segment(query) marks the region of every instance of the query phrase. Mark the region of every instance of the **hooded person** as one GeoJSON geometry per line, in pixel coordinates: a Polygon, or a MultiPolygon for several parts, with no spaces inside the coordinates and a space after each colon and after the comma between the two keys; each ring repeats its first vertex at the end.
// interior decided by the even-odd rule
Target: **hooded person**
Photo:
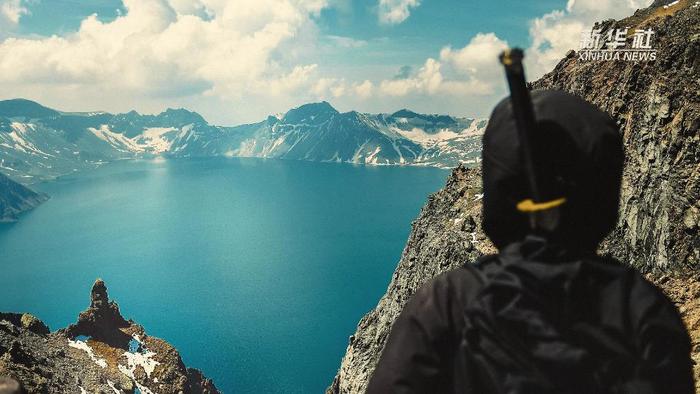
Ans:
{"type": "Polygon", "coordinates": [[[411,393],[543,394],[566,393],[660,393],[689,394],[694,392],[690,339],[677,310],[667,297],[633,268],[596,255],[597,246],[616,224],[624,153],[619,131],[611,117],[579,98],[561,91],[534,91],[531,96],[538,130],[533,139],[533,166],[537,176],[548,182],[562,197],[546,230],[534,230],[521,203],[528,198],[528,187],[521,159],[511,100],[505,99],[495,107],[483,138],[483,229],[500,252],[442,274],[425,284],[412,296],[392,327],[379,362],[368,385],[368,394],[411,393]]]}

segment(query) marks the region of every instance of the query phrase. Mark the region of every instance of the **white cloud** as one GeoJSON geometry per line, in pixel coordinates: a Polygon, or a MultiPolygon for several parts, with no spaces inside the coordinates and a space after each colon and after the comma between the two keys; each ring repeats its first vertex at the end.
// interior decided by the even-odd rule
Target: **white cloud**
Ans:
{"type": "Polygon", "coordinates": [[[365,46],[369,43],[366,42],[368,41],[355,39],[351,37],[331,35],[325,35],[326,39],[332,43],[332,45],[343,48],[360,48],[365,46]]]}
{"type": "Polygon", "coordinates": [[[11,31],[15,29],[20,21],[21,17],[30,13],[27,7],[27,0],[0,0],[0,39],[6,36],[11,31]]]}
{"type": "MultiPolygon", "coordinates": [[[[398,70],[386,66],[365,68],[358,72],[341,74],[340,68],[324,66],[324,51],[330,46],[350,51],[371,49],[374,42],[339,36],[321,36],[315,22],[323,8],[336,4],[347,4],[349,0],[123,0],[127,12],[108,22],[100,21],[95,15],[85,18],[77,31],[63,36],[3,39],[3,30],[17,25],[28,12],[26,0],[0,0],[0,82],[3,98],[28,97],[63,110],[92,110],[157,112],[168,106],[183,106],[200,111],[213,122],[228,124],[262,119],[266,114],[281,111],[308,101],[327,99],[343,109],[357,109],[374,112],[412,106],[419,110],[484,115],[505,92],[505,82],[496,56],[508,44],[493,33],[478,33],[463,47],[447,46],[418,65],[406,66],[394,77],[398,70]]],[[[527,49],[528,78],[533,80],[551,69],[568,50],[578,46],[581,32],[597,21],[612,17],[619,18],[649,4],[652,0],[570,0],[565,8],[552,11],[530,22],[531,47],[527,49]]],[[[401,23],[420,4],[419,0],[378,0],[379,21],[388,24],[401,23]]]]}
{"type": "Polygon", "coordinates": [[[479,33],[463,48],[455,50],[450,47],[443,48],[439,55],[442,62],[450,65],[452,70],[460,77],[466,77],[474,86],[481,85],[482,89],[479,93],[488,94],[493,92],[493,86],[496,81],[500,83],[502,75],[497,59],[499,53],[509,46],[506,42],[500,39],[493,33],[479,33]]]}
{"type": "Polygon", "coordinates": [[[362,82],[353,86],[353,92],[361,98],[368,98],[372,96],[374,89],[374,85],[370,80],[366,80],[362,82]]]}
{"type": "Polygon", "coordinates": [[[442,66],[440,62],[430,57],[416,74],[404,79],[394,79],[382,81],[380,85],[380,91],[384,94],[391,96],[402,96],[419,93],[422,94],[432,94],[437,93],[442,83],[443,76],[440,70],[442,66]]]}
{"type": "Polygon", "coordinates": [[[378,7],[378,15],[380,23],[393,25],[394,24],[398,24],[406,20],[410,15],[411,9],[420,6],[420,0],[379,0],[378,7]]]}
{"type": "Polygon", "coordinates": [[[15,96],[29,96],[56,102],[61,96],[68,102],[70,95],[80,94],[85,97],[102,97],[108,104],[112,98],[123,106],[138,106],[134,103],[149,100],[155,103],[161,99],[204,95],[222,100],[236,100],[254,95],[286,97],[307,83],[316,68],[315,64],[304,64],[299,51],[287,50],[286,46],[305,48],[316,39],[313,19],[326,4],[325,0],[123,0],[127,13],[109,22],[103,22],[93,15],[83,20],[78,31],[67,35],[41,38],[8,38],[0,43],[0,83],[15,96]]]}
{"type": "MultiPolygon", "coordinates": [[[[431,95],[478,96],[496,96],[505,93],[505,85],[501,66],[497,63],[497,56],[508,44],[493,33],[479,33],[463,48],[455,49],[448,46],[440,51],[439,61],[429,57],[418,72],[405,78],[395,78],[381,81],[378,91],[389,96],[405,97],[417,94],[431,95]]],[[[529,30],[532,44],[526,51],[526,63],[528,79],[533,80],[550,71],[563,56],[571,49],[577,49],[582,33],[596,22],[611,18],[621,18],[632,14],[636,9],[647,7],[654,0],[569,0],[564,10],[555,10],[531,21],[529,30]]]]}
{"type": "Polygon", "coordinates": [[[315,99],[331,100],[347,96],[363,99],[371,97],[374,93],[375,89],[374,85],[371,81],[367,80],[360,82],[348,82],[343,78],[329,78],[326,77],[318,79],[311,89],[314,95],[315,99]]]}
{"type": "Polygon", "coordinates": [[[578,49],[582,33],[592,27],[595,22],[611,18],[618,19],[631,15],[635,10],[649,6],[654,0],[568,0],[565,10],[555,10],[531,21],[530,28],[530,36],[533,42],[526,54],[526,62],[529,78],[534,79],[551,70],[564,55],[571,49],[578,49]]]}
{"type": "Polygon", "coordinates": [[[415,74],[404,78],[385,80],[380,83],[380,92],[390,96],[404,96],[414,94],[437,95],[462,95],[481,96],[491,94],[498,89],[496,81],[500,82],[500,72],[497,60],[498,53],[507,47],[507,43],[497,37],[492,33],[485,34],[479,33],[463,48],[455,49],[448,47],[441,49],[439,60],[429,58],[415,74]]]}
{"type": "Polygon", "coordinates": [[[28,10],[24,4],[22,0],[2,0],[0,3],[0,13],[5,19],[11,23],[16,24],[19,22],[21,16],[28,14],[28,10]]]}

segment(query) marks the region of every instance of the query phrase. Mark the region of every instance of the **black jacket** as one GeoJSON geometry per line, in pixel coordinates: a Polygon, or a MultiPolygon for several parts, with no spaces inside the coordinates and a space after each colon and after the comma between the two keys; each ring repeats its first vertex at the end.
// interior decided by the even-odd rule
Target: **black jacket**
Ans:
{"type": "Polygon", "coordinates": [[[498,256],[487,256],[479,261],[445,273],[428,282],[410,299],[394,325],[368,387],[368,394],[411,393],[461,393],[465,394],[536,393],[635,393],[694,394],[690,339],[675,307],[664,294],[632,268],[593,256],[578,256],[573,261],[553,253],[539,241],[530,239],[522,243],[511,244],[498,256]],[[476,359],[485,354],[495,360],[483,363],[476,359]],[[533,284],[518,283],[520,277],[531,278],[533,284]],[[481,322],[464,314],[485,315],[481,322]],[[536,293],[527,301],[521,291],[536,293]],[[542,312],[537,303],[548,304],[548,311],[542,312]],[[538,374],[544,375],[544,382],[536,381],[538,374]],[[522,250],[535,249],[525,257],[522,250]],[[546,278],[534,278],[546,272],[546,278]],[[483,311],[496,312],[494,317],[483,311]]]}
{"type": "Polygon", "coordinates": [[[537,126],[532,155],[538,181],[546,182],[566,203],[556,207],[546,231],[531,228],[531,217],[515,208],[529,197],[510,101],[506,99],[495,107],[485,132],[483,146],[483,229],[501,252],[439,276],[425,285],[414,295],[396,321],[367,390],[371,394],[406,393],[546,394],[565,393],[661,393],[684,394],[694,392],[689,337],[675,307],[661,292],[630,267],[595,255],[596,246],[616,224],[623,160],[622,139],[616,125],[609,116],[583,100],[561,91],[541,91],[531,94],[537,126]]]}

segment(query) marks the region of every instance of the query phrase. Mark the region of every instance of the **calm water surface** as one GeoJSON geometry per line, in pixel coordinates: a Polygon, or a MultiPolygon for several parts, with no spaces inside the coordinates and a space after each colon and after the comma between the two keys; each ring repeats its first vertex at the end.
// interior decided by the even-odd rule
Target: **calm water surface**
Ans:
{"type": "Polygon", "coordinates": [[[145,326],[150,335],[164,338],[179,349],[187,365],[201,369],[227,393],[320,393],[331,381],[359,318],[374,306],[387,287],[411,226],[428,195],[441,187],[448,172],[430,168],[369,167],[255,159],[204,159],[198,160],[136,161],[111,164],[97,170],[34,186],[53,198],[14,224],[0,225],[0,311],[26,311],[41,317],[53,330],[68,325],[89,304],[89,290],[96,277],[105,278],[111,298],[119,302],[123,315],[145,326]]]}

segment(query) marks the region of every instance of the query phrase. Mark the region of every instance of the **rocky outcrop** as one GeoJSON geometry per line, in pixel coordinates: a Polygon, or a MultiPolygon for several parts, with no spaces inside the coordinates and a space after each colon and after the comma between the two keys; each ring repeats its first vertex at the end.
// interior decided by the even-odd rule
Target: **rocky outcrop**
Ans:
{"type": "Polygon", "coordinates": [[[598,26],[604,31],[620,28],[651,28],[656,33],[651,45],[657,50],[657,60],[648,62],[598,61],[579,60],[577,54],[572,52],[556,66],[554,70],[532,85],[536,89],[562,89],[577,95],[594,104],[615,118],[623,131],[626,157],[620,208],[620,220],[616,229],[603,245],[602,250],[645,271],[699,271],[700,267],[700,84],[700,8],[692,6],[693,2],[684,0],[668,8],[649,8],[621,21],[607,21],[598,26]]]}
{"type": "Polygon", "coordinates": [[[45,194],[35,192],[0,173],[0,222],[12,222],[17,220],[18,215],[25,211],[30,210],[48,199],[45,194]]]}
{"type": "Polygon", "coordinates": [[[78,321],[65,329],[61,330],[66,336],[73,338],[80,336],[89,336],[104,343],[119,347],[123,347],[130,341],[131,337],[125,334],[122,330],[130,327],[130,323],[122,317],[117,304],[113,301],[109,300],[105,283],[99,278],[93,285],[91,292],[91,304],[87,309],[79,314],[78,321]]]}
{"type": "MultiPolygon", "coordinates": [[[[654,45],[658,52],[658,60],[646,63],[580,61],[573,50],[552,72],[533,84],[534,89],[562,89],[581,96],[611,114],[619,123],[623,132],[627,159],[624,175],[620,215],[617,227],[601,246],[601,253],[610,255],[646,271],[677,304],[692,336],[697,388],[700,392],[700,287],[698,279],[700,244],[699,230],[700,194],[700,151],[698,85],[700,50],[700,12],[686,0],[682,0],[672,8],[648,8],[621,22],[607,21],[600,28],[607,29],[618,27],[652,27],[657,35],[654,45]]],[[[444,189],[432,195],[414,223],[406,246],[386,292],[375,309],[362,318],[350,340],[339,370],[327,393],[363,393],[380,355],[392,324],[410,296],[424,283],[440,273],[470,261],[493,249],[480,230],[480,174],[478,170],[459,167],[452,172],[444,189]]]]}
{"type": "Polygon", "coordinates": [[[19,392],[36,393],[168,393],[219,393],[214,384],[199,371],[185,366],[177,350],[164,340],[147,335],[143,327],[122,317],[117,304],[109,299],[104,281],[98,279],[92,287],[90,307],[80,314],[77,322],[64,329],[51,333],[46,325],[36,318],[27,314],[0,313],[0,383],[12,388],[14,381],[21,388],[19,392]]]}

